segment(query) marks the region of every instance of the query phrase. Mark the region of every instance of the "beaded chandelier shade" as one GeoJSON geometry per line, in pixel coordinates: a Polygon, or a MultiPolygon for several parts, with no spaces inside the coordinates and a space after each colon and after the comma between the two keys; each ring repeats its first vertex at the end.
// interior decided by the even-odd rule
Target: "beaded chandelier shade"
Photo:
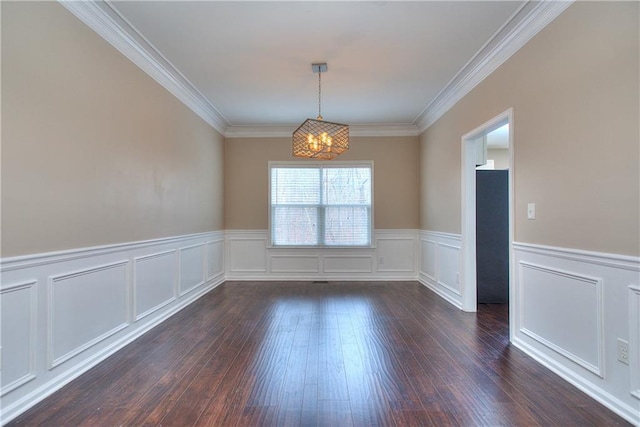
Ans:
{"type": "Polygon", "coordinates": [[[349,126],[344,124],[324,121],[321,115],[321,73],[327,70],[326,62],[321,64],[312,64],[313,71],[318,73],[318,115],[317,119],[308,119],[297,128],[293,135],[293,155],[297,157],[313,158],[318,159],[330,160],[349,149],[349,126]]]}

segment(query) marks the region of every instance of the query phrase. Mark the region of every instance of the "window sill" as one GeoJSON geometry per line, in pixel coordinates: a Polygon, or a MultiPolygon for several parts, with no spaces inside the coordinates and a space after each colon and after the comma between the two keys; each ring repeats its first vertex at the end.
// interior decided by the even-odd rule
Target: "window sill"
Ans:
{"type": "Polygon", "coordinates": [[[285,250],[290,249],[294,249],[325,250],[375,250],[376,246],[372,245],[362,246],[329,246],[307,245],[267,245],[267,249],[281,249],[285,250]]]}

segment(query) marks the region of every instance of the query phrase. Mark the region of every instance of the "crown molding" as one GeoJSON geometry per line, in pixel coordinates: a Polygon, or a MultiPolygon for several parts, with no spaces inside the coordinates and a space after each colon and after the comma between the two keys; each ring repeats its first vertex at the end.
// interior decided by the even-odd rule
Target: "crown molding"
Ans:
{"type": "Polygon", "coordinates": [[[293,133],[297,128],[299,126],[293,125],[244,125],[240,126],[228,126],[224,134],[225,138],[270,138],[291,137],[293,133]]]}
{"type": "MultiPolygon", "coordinates": [[[[106,0],[83,1],[67,0],[58,0],[58,2],[138,66],[215,129],[228,138],[255,137],[276,137],[291,136],[297,125],[270,126],[233,126],[178,69],[174,66],[106,0]]],[[[534,36],[572,4],[573,0],[535,1],[529,0],[514,13],[510,18],[447,84],[411,124],[350,125],[351,136],[413,136],[422,133],[447,111],[523,46],[534,36]]]]}
{"type": "Polygon", "coordinates": [[[105,0],[86,1],[58,0],[58,2],[84,23],[118,50],[176,97],[195,113],[223,135],[230,122],[211,104],[197,88],[183,75],[147,40],[105,0]]]}
{"type": "MultiPolygon", "coordinates": [[[[227,138],[272,138],[291,137],[293,133],[300,125],[267,125],[261,126],[258,125],[254,126],[228,126],[224,135],[227,138]]],[[[412,124],[389,124],[361,125],[356,124],[354,125],[349,125],[349,133],[351,137],[383,137],[406,136],[417,136],[419,133],[417,126],[412,124]]]]}
{"type": "Polygon", "coordinates": [[[518,9],[511,17],[465,65],[418,116],[414,121],[420,133],[424,131],[522,47],[533,37],[571,5],[573,0],[537,1],[529,0],[518,9]]]}

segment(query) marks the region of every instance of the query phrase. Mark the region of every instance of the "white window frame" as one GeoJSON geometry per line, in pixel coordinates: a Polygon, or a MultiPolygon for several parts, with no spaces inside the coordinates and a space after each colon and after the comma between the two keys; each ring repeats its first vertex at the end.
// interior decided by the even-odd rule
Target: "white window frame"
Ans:
{"type": "Polygon", "coordinates": [[[375,248],[374,243],[374,184],[374,161],[334,161],[329,162],[325,161],[268,161],[268,248],[272,249],[283,248],[324,248],[328,249],[371,248],[375,248]],[[272,223],[272,198],[271,183],[272,169],[278,167],[301,168],[346,168],[369,167],[371,171],[371,196],[369,232],[369,245],[323,245],[319,244],[313,245],[291,245],[273,244],[272,223]]]}

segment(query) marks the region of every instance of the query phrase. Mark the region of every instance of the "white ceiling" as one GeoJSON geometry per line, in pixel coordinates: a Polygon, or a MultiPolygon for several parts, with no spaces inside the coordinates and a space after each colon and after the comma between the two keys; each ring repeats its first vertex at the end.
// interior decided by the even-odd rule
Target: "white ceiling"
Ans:
{"type": "Polygon", "coordinates": [[[350,123],[350,134],[356,136],[386,136],[419,135],[568,7],[574,0],[552,1],[525,0],[521,1],[253,1],[58,0],[61,4],[143,70],[213,127],[227,137],[289,136],[304,119],[317,116],[317,75],[310,70],[313,62],[327,62],[329,71],[322,74],[322,114],[326,120],[350,123]]]}
{"type": "Polygon", "coordinates": [[[329,2],[233,1],[116,1],[109,5],[195,87],[217,111],[227,127],[266,125],[294,125],[317,115],[317,75],[310,70],[312,62],[328,62],[328,72],[322,74],[322,114],[326,120],[355,124],[415,124],[428,106],[467,63],[524,4],[520,1],[447,1],[329,2]]]}

